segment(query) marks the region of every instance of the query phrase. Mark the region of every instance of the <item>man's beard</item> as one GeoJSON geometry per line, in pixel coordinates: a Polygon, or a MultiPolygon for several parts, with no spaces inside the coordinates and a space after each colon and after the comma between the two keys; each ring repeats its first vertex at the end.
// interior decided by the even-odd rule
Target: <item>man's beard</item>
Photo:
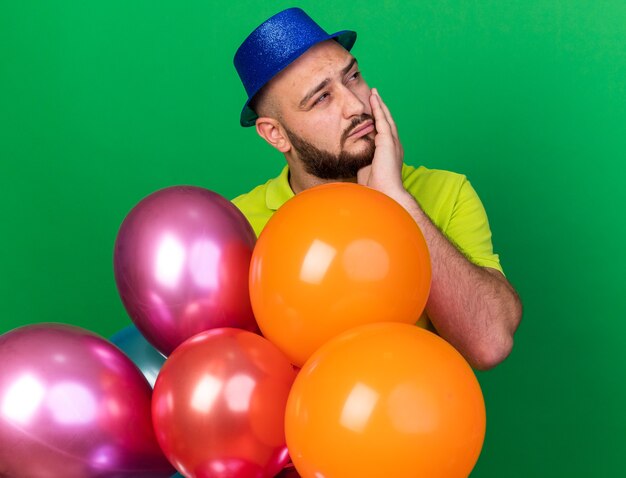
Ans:
{"type": "Polygon", "coordinates": [[[306,172],[321,179],[346,179],[355,178],[360,169],[371,164],[373,160],[375,149],[374,139],[368,136],[364,136],[358,139],[365,142],[366,148],[358,153],[350,153],[344,150],[344,145],[351,131],[364,122],[373,118],[369,115],[365,114],[354,119],[342,134],[340,142],[340,153],[336,154],[320,149],[285,127],[287,135],[298,155],[299,159],[303,162],[306,172]]]}

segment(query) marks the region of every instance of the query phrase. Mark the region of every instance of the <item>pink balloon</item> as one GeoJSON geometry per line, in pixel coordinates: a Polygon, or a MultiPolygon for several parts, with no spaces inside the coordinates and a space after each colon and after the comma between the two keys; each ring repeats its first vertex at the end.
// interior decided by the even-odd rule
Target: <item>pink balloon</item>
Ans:
{"type": "Polygon", "coordinates": [[[114,258],[115,277],[120,295],[128,313],[139,330],[153,346],[167,356],[186,339],[205,330],[221,327],[233,327],[257,332],[258,328],[251,308],[248,289],[248,275],[250,259],[257,238],[244,215],[230,202],[212,191],[192,186],[177,186],[159,190],[140,201],[131,211],[123,222],[116,240],[114,258]]]}
{"type": "Polygon", "coordinates": [[[152,412],[157,438],[165,454],[181,473],[190,478],[271,478],[280,472],[289,459],[285,440],[284,419],[287,398],[296,373],[285,355],[267,339],[244,330],[229,328],[221,328],[200,333],[179,346],[165,362],[155,384],[152,406],[152,412]]]}
{"type": "Polygon", "coordinates": [[[0,336],[0,476],[27,478],[143,477],[168,477],[174,472],[162,453],[156,440],[151,421],[151,387],[140,371],[117,347],[87,330],[60,324],[39,324],[21,327],[0,336]]]}

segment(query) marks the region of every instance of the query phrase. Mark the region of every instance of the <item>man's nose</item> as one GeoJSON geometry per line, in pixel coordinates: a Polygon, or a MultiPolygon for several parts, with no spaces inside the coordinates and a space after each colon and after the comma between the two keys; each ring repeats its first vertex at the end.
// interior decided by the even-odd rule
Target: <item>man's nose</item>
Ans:
{"type": "Polygon", "coordinates": [[[343,112],[345,117],[348,118],[361,115],[366,112],[367,108],[365,104],[357,94],[348,87],[344,87],[344,95],[343,112]]]}

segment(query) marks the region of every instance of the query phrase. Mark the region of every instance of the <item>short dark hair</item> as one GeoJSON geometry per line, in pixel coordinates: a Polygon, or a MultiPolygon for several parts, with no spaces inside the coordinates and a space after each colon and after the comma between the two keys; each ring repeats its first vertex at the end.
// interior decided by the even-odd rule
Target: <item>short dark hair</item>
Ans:
{"type": "Polygon", "coordinates": [[[268,100],[269,82],[261,88],[254,96],[250,101],[248,105],[258,116],[278,116],[278,112],[276,110],[273,106],[273,101],[268,100]]]}

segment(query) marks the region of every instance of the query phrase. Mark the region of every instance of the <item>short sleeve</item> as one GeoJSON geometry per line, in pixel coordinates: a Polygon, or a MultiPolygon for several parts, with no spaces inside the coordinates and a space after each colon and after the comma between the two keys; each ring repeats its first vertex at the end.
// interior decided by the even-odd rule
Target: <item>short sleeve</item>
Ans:
{"type": "Polygon", "coordinates": [[[493,252],[492,236],[486,212],[478,195],[468,180],[464,178],[453,207],[451,216],[444,233],[466,256],[472,262],[479,266],[492,268],[502,272],[498,254],[493,252]]]}

